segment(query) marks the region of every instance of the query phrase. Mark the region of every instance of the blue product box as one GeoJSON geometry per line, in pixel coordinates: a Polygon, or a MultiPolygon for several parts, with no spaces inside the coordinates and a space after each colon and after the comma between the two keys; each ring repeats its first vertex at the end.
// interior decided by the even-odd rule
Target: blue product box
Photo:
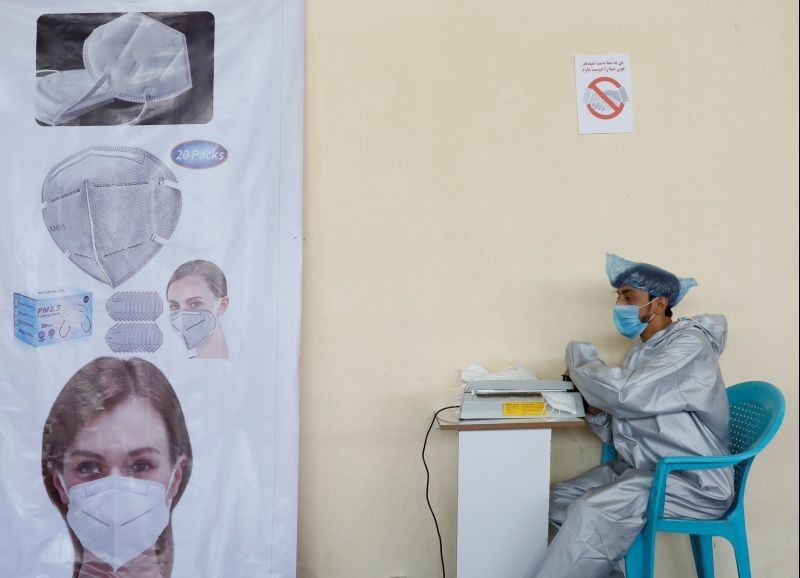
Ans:
{"type": "Polygon", "coordinates": [[[33,292],[22,292],[14,293],[14,333],[17,338],[33,346],[38,347],[89,336],[92,334],[92,292],[76,289],[66,288],[33,292]]]}

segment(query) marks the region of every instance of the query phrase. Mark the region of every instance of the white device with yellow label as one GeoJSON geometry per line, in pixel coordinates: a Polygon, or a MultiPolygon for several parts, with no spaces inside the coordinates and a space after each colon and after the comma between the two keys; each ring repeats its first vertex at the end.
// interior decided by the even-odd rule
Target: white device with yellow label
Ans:
{"type": "Polygon", "coordinates": [[[495,380],[475,381],[466,385],[461,409],[460,420],[479,419],[530,419],[535,418],[560,419],[573,419],[584,416],[583,403],[579,392],[575,390],[572,382],[534,379],[521,379],[517,380],[495,380]],[[544,401],[543,393],[556,393],[560,396],[568,396],[573,398],[573,406],[577,413],[555,410],[544,401]]]}

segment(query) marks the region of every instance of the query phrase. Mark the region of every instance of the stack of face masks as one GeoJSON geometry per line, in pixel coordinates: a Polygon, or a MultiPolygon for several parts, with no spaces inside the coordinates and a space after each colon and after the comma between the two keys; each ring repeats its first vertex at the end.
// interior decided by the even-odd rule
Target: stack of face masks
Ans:
{"type": "Polygon", "coordinates": [[[171,99],[191,89],[192,82],[186,37],[172,28],[140,13],[127,13],[96,28],[83,43],[83,69],[61,71],[47,70],[37,71],[36,85],[35,114],[40,122],[54,126],[68,121],[111,102],[114,98],[144,105],[138,116],[124,124],[135,124],[144,116],[148,103],[171,99]]]}
{"type": "Polygon", "coordinates": [[[106,342],[110,349],[116,353],[153,352],[160,348],[163,342],[163,333],[155,322],[163,310],[163,303],[157,292],[135,291],[117,292],[106,301],[106,309],[113,320],[119,321],[108,330],[105,337],[106,342]]]}
{"type": "Polygon", "coordinates": [[[113,294],[106,302],[106,310],[114,321],[154,321],[159,317],[163,310],[163,303],[158,293],[154,291],[124,291],[113,294]]]}
{"type": "Polygon", "coordinates": [[[163,342],[163,334],[156,323],[135,323],[118,323],[112,326],[106,333],[105,339],[108,346],[114,353],[138,353],[143,352],[152,353],[159,349],[163,342]]]}

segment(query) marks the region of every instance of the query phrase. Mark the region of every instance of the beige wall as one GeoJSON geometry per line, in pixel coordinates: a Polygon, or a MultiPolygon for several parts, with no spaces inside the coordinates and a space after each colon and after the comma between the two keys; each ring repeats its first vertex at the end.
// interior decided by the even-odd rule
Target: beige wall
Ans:
{"type": "MultiPolygon", "coordinates": [[[[729,345],[721,363],[728,384],[755,378],[772,381],[784,391],[789,409],[782,431],[755,464],[748,489],[747,510],[755,577],[798,577],[798,196],[797,163],[798,9],[795,0],[688,2],[556,2],[461,0],[427,1],[307,0],[307,23],[304,313],[302,356],[299,576],[306,578],[438,577],[436,535],[425,505],[421,442],[434,410],[452,401],[460,368],[475,360],[493,370],[520,363],[551,379],[562,371],[564,344],[573,338],[593,341],[609,362],[618,363],[626,346],[610,321],[613,296],[604,275],[604,251],[654,263],[699,280],[675,314],[725,313],[730,325],[729,345]],[[635,134],[577,136],[573,55],[624,52],[632,55],[635,134]]],[[[455,575],[456,435],[435,431],[429,447],[433,499],[441,521],[449,576],[455,575]]],[[[597,464],[598,445],[586,431],[554,433],[553,478],[562,479],[597,464]]],[[[664,535],[658,542],[657,577],[692,576],[688,541],[664,535]]],[[[720,578],[736,575],[731,549],[720,543],[716,562],[720,578]]]]}

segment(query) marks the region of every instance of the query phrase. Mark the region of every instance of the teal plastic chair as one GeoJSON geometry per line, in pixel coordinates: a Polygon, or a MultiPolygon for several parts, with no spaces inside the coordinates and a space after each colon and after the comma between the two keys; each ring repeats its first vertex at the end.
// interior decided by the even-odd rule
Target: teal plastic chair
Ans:
{"type": "MultiPolygon", "coordinates": [[[[707,457],[695,456],[676,456],[663,458],[657,463],[647,509],[647,523],[626,556],[626,578],[652,578],[654,569],[655,538],[657,532],[665,532],[689,534],[698,578],[714,578],[712,535],[726,538],[733,546],[739,578],[751,578],[750,564],[744,513],[744,491],[749,471],[755,457],[772,439],[782,423],[785,411],[785,400],[780,390],[772,384],[761,381],[748,381],[729,387],[727,391],[730,407],[731,455],[707,457]],[[734,465],[734,499],[729,510],[722,518],[714,520],[689,520],[663,517],[667,476],[671,471],[680,470],[724,468],[734,465]]],[[[603,444],[602,463],[616,459],[614,447],[603,444]]]]}

